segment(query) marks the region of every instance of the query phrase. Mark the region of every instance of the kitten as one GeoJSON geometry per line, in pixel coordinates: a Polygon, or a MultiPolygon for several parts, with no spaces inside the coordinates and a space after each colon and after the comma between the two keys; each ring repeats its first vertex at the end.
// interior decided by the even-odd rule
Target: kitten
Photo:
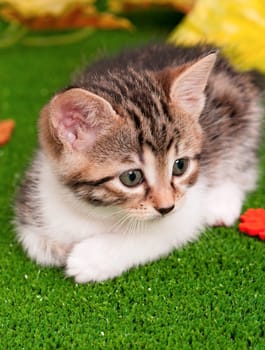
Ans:
{"type": "Polygon", "coordinates": [[[254,72],[239,73],[212,47],[198,46],[188,48],[165,45],[155,45],[123,53],[116,57],[99,61],[87,69],[75,80],[74,85],[57,93],[41,112],[39,124],[40,147],[20,189],[16,204],[16,223],[19,240],[30,257],[41,265],[66,266],[66,275],[75,277],[76,282],[100,281],[115,277],[132,267],[157,259],[188,242],[193,241],[206,226],[224,225],[230,226],[237,220],[246,193],[255,188],[257,176],[257,154],[260,138],[262,113],[261,98],[261,88],[254,72]]]}

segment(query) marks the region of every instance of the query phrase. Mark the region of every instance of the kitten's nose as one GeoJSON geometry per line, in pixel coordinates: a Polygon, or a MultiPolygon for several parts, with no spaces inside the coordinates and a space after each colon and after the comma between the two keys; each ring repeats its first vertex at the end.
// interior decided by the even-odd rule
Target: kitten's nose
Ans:
{"type": "Polygon", "coordinates": [[[161,215],[165,215],[167,214],[174,209],[175,205],[172,205],[172,206],[164,208],[155,208],[161,215]]]}

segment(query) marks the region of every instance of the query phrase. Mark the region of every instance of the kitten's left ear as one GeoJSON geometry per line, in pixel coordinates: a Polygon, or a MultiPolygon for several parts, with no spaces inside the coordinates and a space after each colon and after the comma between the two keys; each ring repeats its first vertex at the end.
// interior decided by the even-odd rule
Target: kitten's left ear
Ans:
{"type": "Polygon", "coordinates": [[[217,54],[215,53],[211,53],[186,68],[172,80],[171,85],[169,91],[170,100],[175,104],[181,109],[194,117],[199,117],[204,107],[205,103],[205,96],[204,91],[208,81],[211,72],[215,63],[217,54]]]}
{"type": "Polygon", "coordinates": [[[103,98],[86,90],[79,88],[72,88],[56,95],[42,111],[40,121],[40,140],[42,145],[47,148],[58,154],[62,151],[62,147],[71,151],[85,151],[92,148],[98,137],[111,129],[119,119],[117,114],[113,109],[110,103],[103,98]]]}

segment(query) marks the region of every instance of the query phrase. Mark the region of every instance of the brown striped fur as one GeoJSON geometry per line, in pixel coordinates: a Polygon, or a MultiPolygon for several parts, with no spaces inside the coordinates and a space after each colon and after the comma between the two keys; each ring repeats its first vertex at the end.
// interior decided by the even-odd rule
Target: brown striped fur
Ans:
{"type": "MultiPolygon", "coordinates": [[[[257,162],[257,152],[260,135],[260,101],[261,91],[255,75],[250,72],[240,73],[233,69],[222,56],[218,56],[215,66],[208,69],[209,79],[205,88],[205,103],[202,110],[198,109],[198,116],[188,112],[179,107],[180,102],[173,97],[172,87],[174,83],[180,90],[182,82],[178,84],[179,77],[201,60],[217,50],[211,47],[199,46],[191,48],[175,47],[168,45],[157,45],[122,54],[115,58],[106,59],[94,64],[80,75],[69,89],[65,89],[60,93],[43,109],[40,119],[40,141],[42,149],[56,169],[57,176],[77,197],[96,206],[118,205],[128,209],[137,209],[142,217],[147,208],[166,208],[178,203],[184,195],[187,188],[194,185],[201,173],[208,178],[210,187],[215,181],[225,178],[245,182],[243,171],[246,164],[255,167],[257,162]],[[137,188],[131,189],[121,185],[118,175],[129,169],[142,169],[145,181],[137,188]],[[174,160],[187,156],[190,160],[189,169],[183,176],[173,177],[168,172],[173,166],[174,160]],[[61,135],[60,108],[71,114],[64,126],[65,137],[61,135]],[[72,124],[75,129],[69,137],[81,138],[78,149],[67,141],[67,129],[72,130],[72,124]],[[96,141],[86,146],[86,137],[91,134],[96,141]],[[151,165],[150,177],[155,176],[155,180],[150,182],[149,177],[146,173],[151,165]],[[156,174],[151,175],[156,168],[156,174]]],[[[192,95],[191,106],[196,102],[192,95]]]]}

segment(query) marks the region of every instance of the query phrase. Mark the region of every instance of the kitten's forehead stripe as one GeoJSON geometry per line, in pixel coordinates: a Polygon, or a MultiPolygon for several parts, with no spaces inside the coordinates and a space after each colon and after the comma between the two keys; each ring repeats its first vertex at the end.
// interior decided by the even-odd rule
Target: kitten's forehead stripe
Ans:
{"type": "Polygon", "coordinates": [[[141,148],[144,142],[144,138],[142,129],[140,132],[139,130],[138,137],[138,142],[140,146],[141,148]]]}
{"type": "Polygon", "coordinates": [[[115,91],[112,90],[110,86],[109,88],[102,86],[93,86],[95,89],[96,90],[104,94],[105,95],[110,96],[114,99],[115,103],[121,104],[123,100],[123,97],[119,92],[115,91]]]}
{"type": "Polygon", "coordinates": [[[143,74],[143,72],[136,72],[135,70],[131,69],[130,68],[129,72],[133,81],[135,81],[137,85],[143,89],[151,94],[152,92],[156,93],[158,90],[157,84],[154,84],[154,82],[150,77],[148,74],[143,74]]]}
{"type": "Polygon", "coordinates": [[[172,136],[168,143],[166,147],[167,152],[171,147],[173,143],[174,139],[172,136]]]}
{"type": "Polygon", "coordinates": [[[126,96],[128,93],[128,87],[123,83],[124,82],[120,80],[114,75],[112,75],[111,80],[113,84],[117,87],[122,96],[126,96]]]}
{"type": "Polygon", "coordinates": [[[138,151],[138,158],[142,164],[145,164],[143,153],[142,147],[141,150],[138,151]]]}
{"type": "Polygon", "coordinates": [[[172,117],[169,112],[168,108],[168,104],[167,104],[168,102],[162,99],[161,100],[160,102],[163,110],[164,117],[165,116],[169,122],[172,122],[172,117]]]}
{"type": "MultiPolygon", "coordinates": [[[[123,98],[122,94],[121,94],[118,92],[113,91],[111,90],[110,92],[114,98],[115,102],[116,103],[121,104],[123,100],[123,98]]],[[[107,88],[106,91],[107,93],[107,88]]]]}
{"type": "Polygon", "coordinates": [[[136,93],[132,96],[129,96],[129,97],[133,103],[138,109],[141,113],[141,114],[144,118],[151,119],[153,123],[155,119],[155,116],[152,115],[152,111],[150,107],[153,101],[149,100],[150,97],[145,96],[138,93],[136,93]]]}
{"type": "Polygon", "coordinates": [[[129,114],[135,125],[136,130],[141,128],[142,126],[140,118],[135,112],[136,111],[131,110],[130,109],[129,114]]]}
{"type": "MultiPolygon", "coordinates": [[[[167,152],[167,147],[171,142],[173,125],[171,125],[172,119],[168,106],[168,101],[165,92],[151,73],[144,71],[137,72],[129,67],[126,75],[118,71],[108,72],[108,79],[100,78],[97,82],[92,82],[90,87],[93,91],[109,101],[118,114],[123,118],[131,120],[135,129],[139,147],[141,148],[143,144],[147,144],[154,152],[158,153],[162,151],[167,152]]],[[[178,132],[176,132],[176,137],[178,136],[178,132]]]]}
{"type": "Polygon", "coordinates": [[[151,149],[153,153],[157,153],[157,147],[149,140],[145,140],[145,144],[151,149]]]}
{"type": "Polygon", "coordinates": [[[157,95],[151,94],[151,97],[152,101],[150,105],[150,110],[152,115],[155,116],[161,116],[163,115],[163,111],[157,95]]]}

